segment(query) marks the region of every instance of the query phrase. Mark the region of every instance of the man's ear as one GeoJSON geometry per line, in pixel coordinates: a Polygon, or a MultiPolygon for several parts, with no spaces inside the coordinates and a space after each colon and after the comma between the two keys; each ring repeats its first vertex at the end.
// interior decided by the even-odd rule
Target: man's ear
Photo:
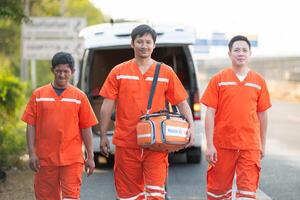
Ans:
{"type": "Polygon", "coordinates": [[[71,69],[72,73],[72,76],[74,74],[76,70],[75,71],[75,67],[71,69]]]}

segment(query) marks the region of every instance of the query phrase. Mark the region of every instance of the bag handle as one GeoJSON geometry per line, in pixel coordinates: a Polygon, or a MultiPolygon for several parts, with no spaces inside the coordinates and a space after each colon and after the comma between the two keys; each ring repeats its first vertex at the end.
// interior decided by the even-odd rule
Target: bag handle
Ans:
{"type": "MultiPolygon", "coordinates": [[[[150,112],[152,105],[153,98],[155,91],[156,87],[159,74],[161,63],[157,63],[156,66],[154,75],[153,79],[150,93],[148,101],[147,110],[146,114],[148,115],[150,112]]],[[[148,118],[147,116],[146,118],[148,118]]]]}

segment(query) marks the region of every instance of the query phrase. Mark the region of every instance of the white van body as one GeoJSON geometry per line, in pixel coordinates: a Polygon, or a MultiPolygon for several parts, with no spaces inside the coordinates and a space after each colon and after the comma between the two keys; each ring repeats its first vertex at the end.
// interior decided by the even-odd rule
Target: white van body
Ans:
{"type": "MultiPolygon", "coordinates": [[[[116,65],[120,63],[133,58],[134,56],[133,50],[130,45],[131,41],[130,34],[134,27],[140,25],[140,23],[129,23],[125,22],[112,24],[108,23],[96,25],[84,28],[78,35],[84,39],[84,46],[85,50],[82,61],[79,77],[79,81],[77,86],[87,94],[97,116],[99,121],[100,109],[103,99],[99,95],[99,91],[107,76],[111,69],[116,65]]],[[[203,126],[201,122],[201,115],[199,94],[200,94],[197,68],[193,58],[191,47],[196,39],[196,34],[194,30],[190,28],[181,26],[166,25],[148,24],[156,30],[157,34],[156,47],[152,54],[152,58],[160,62],[167,64],[173,68],[190,96],[188,100],[194,115],[195,131],[195,142],[194,146],[181,152],[187,154],[187,161],[191,163],[198,163],[201,159],[201,147],[203,131],[203,126]]],[[[94,137],[93,142],[96,161],[100,151],[99,146],[100,141],[99,136],[99,124],[93,128],[94,137]]],[[[114,154],[114,146],[111,142],[115,124],[111,122],[108,133],[111,147],[111,154],[114,154]]]]}

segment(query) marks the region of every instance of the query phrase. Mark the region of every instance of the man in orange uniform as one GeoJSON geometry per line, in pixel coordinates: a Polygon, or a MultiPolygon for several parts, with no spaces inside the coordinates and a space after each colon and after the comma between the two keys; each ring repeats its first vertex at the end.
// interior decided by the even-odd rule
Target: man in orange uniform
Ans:
{"type": "MultiPolygon", "coordinates": [[[[165,198],[165,182],[167,174],[168,164],[168,152],[157,152],[141,148],[137,143],[137,139],[136,126],[139,121],[140,116],[146,114],[148,100],[149,96],[155,69],[157,62],[150,57],[155,47],[156,33],[152,28],[147,25],[140,25],[133,29],[131,36],[132,40],[131,45],[134,51],[134,59],[122,63],[113,68],[106,80],[99,94],[105,98],[100,112],[101,122],[101,134],[100,149],[103,154],[108,155],[109,143],[106,134],[112,110],[116,105],[116,124],[113,142],[116,146],[115,157],[114,176],[117,195],[120,200],[139,200],[143,199],[154,200],[160,200],[165,198]]],[[[190,140],[188,146],[192,145],[194,141],[194,128],[192,114],[189,106],[187,102],[188,95],[172,68],[162,63],[152,106],[150,113],[156,112],[164,109],[166,100],[173,105],[177,105],[180,111],[186,118],[190,125],[188,132],[190,140]]]]}
{"type": "Polygon", "coordinates": [[[75,87],[69,84],[69,80],[74,72],[74,60],[70,53],[60,52],[55,54],[52,60],[52,71],[54,75],[54,82],[46,85],[35,90],[32,95],[21,120],[27,123],[27,139],[30,161],[30,168],[36,172],[34,183],[35,195],[37,200],[63,200],[79,199],[84,160],[82,150],[83,141],[87,151],[87,159],[85,163],[88,175],[92,174],[95,166],[93,158],[93,153],[91,127],[97,123],[96,117],[85,94],[75,87]]]}
{"type": "Polygon", "coordinates": [[[215,75],[210,81],[206,90],[203,95],[201,102],[207,106],[205,122],[205,129],[207,141],[206,159],[209,163],[207,174],[207,196],[209,200],[224,199],[231,199],[232,195],[231,191],[234,175],[236,174],[237,191],[236,195],[237,199],[256,199],[256,191],[258,187],[260,171],[260,161],[263,157],[265,153],[265,146],[267,123],[267,109],[271,107],[269,94],[264,79],[258,74],[248,68],[248,61],[251,54],[251,45],[247,38],[243,36],[234,36],[229,43],[229,56],[233,66],[224,70],[215,75]]]}

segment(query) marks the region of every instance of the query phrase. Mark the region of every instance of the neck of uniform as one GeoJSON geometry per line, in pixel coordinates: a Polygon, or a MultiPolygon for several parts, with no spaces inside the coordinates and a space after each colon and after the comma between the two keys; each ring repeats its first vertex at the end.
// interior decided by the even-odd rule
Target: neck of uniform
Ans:
{"type": "Polygon", "coordinates": [[[69,83],[65,84],[67,85],[61,86],[57,85],[54,80],[53,83],[51,83],[54,88],[59,89],[64,89],[68,87],[69,83]]]}
{"type": "Polygon", "coordinates": [[[139,59],[135,58],[135,62],[136,60],[137,65],[142,72],[143,73],[144,73],[150,68],[154,61],[152,60],[154,59],[149,58],[143,59],[139,59]]]}
{"type": "Polygon", "coordinates": [[[246,65],[244,66],[232,66],[233,71],[237,74],[242,76],[247,74],[249,70],[249,69],[246,65]]]}

